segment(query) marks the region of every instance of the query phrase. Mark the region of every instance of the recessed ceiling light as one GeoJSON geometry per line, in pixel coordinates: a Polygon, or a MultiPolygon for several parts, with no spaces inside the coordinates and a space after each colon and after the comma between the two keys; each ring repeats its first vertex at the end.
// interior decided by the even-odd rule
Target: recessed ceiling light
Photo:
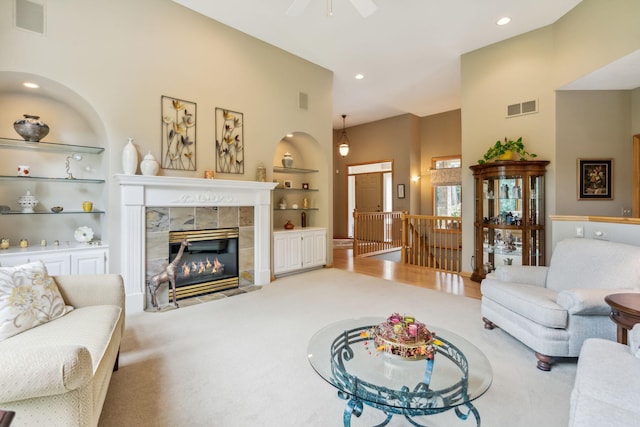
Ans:
{"type": "Polygon", "coordinates": [[[286,133],[286,137],[291,138],[294,136],[292,133],[288,133],[287,135],[286,133]]]}
{"type": "Polygon", "coordinates": [[[364,75],[362,74],[357,74],[356,76],[355,74],[355,79],[360,80],[364,78],[364,75]]]}
{"type": "Polygon", "coordinates": [[[25,87],[34,89],[39,88],[39,85],[35,83],[31,82],[26,82],[22,84],[25,86],[25,87]]]}
{"type": "Polygon", "coordinates": [[[504,25],[508,24],[511,20],[511,18],[507,17],[501,17],[496,23],[501,26],[504,25]]]}

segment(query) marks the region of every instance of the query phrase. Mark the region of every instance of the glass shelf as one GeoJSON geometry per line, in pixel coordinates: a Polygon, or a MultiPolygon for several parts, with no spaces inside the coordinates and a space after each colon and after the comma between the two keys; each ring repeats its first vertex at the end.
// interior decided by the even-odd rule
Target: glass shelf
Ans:
{"type": "Polygon", "coordinates": [[[47,142],[31,142],[8,138],[0,138],[0,148],[5,147],[3,148],[25,149],[43,151],[49,151],[70,153],[74,152],[92,154],[98,154],[104,151],[104,147],[96,147],[76,145],[47,142]]]}
{"type": "Polygon", "coordinates": [[[0,180],[7,180],[26,181],[43,181],[54,182],[77,183],[103,183],[106,181],[103,179],[81,179],[77,178],[71,179],[64,178],[44,177],[40,177],[32,176],[28,177],[10,176],[0,176],[0,180]]]}
{"type": "Polygon", "coordinates": [[[0,215],[58,215],[81,214],[102,214],[106,212],[99,210],[93,210],[88,212],[82,211],[64,211],[56,213],[49,211],[37,211],[26,213],[20,211],[16,211],[0,212],[0,215]]]}
{"type": "Polygon", "coordinates": [[[273,168],[273,172],[276,173],[290,173],[297,174],[312,173],[319,172],[319,170],[310,169],[298,168],[287,168],[275,166],[273,168]]]}

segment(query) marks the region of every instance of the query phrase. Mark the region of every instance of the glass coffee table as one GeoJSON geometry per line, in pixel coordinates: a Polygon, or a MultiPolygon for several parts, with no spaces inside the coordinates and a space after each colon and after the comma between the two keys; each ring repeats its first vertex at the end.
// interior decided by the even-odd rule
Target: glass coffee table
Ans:
{"type": "Polygon", "coordinates": [[[428,325],[429,330],[435,333],[438,341],[433,359],[408,360],[376,350],[373,340],[364,334],[372,327],[383,322],[385,318],[361,318],[340,321],[327,326],[316,333],[311,339],[308,346],[308,358],[315,371],[325,380],[338,389],[338,397],[348,401],[343,416],[344,427],[350,427],[352,415],[360,416],[365,405],[381,410],[388,417],[379,426],[387,425],[395,414],[403,416],[414,426],[423,426],[415,418],[453,410],[460,419],[465,420],[473,413],[477,426],[481,425],[480,415],[472,403],[488,389],[492,381],[492,368],[487,358],[478,348],[462,337],[444,329],[428,325]]]}

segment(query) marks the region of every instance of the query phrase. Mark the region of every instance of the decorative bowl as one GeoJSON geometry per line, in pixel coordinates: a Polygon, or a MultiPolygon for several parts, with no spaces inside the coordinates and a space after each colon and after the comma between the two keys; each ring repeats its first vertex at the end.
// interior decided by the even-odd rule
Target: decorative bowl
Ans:
{"type": "Polygon", "coordinates": [[[75,230],[74,234],[75,240],[81,243],[85,243],[90,242],[93,238],[94,234],[92,228],[86,226],[82,226],[75,230]]]}
{"type": "Polygon", "coordinates": [[[61,206],[53,206],[55,207],[51,207],[51,211],[55,213],[59,213],[63,211],[63,207],[61,206]]]}

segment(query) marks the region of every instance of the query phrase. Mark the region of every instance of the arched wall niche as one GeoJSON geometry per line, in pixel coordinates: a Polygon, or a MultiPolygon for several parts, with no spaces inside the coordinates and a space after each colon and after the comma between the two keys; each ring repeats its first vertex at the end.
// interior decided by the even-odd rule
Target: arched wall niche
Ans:
{"type": "Polygon", "coordinates": [[[329,200],[331,188],[329,175],[330,165],[318,140],[308,133],[301,131],[296,131],[288,134],[282,138],[276,147],[273,158],[273,167],[283,167],[282,159],[286,151],[293,156],[293,169],[306,169],[318,171],[311,173],[272,173],[273,180],[278,182],[278,187],[282,187],[285,180],[290,181],[293,189],[301,189],[304,182],[316,191],[305,192],[295,191],[291,192],[274,190],[273,197],[274,214],[273,219],[273,229],[281,229],[286,221],[290,220],[297,226],[301,226],[301,212],[291,211],[278,211],[282,198],[286,198],[287,206],[291,207],[294,203],[302,207],[304,198],[308,199],[309,206],[314,209],[307,212],[308,225],[315,227],[330,227],[328,221],[330,205],[329,200]]]}
{"type": "MultiPolygon", "coordinates": [[[[0,138],[22,140],[13,127],[14,122],[25,114],[39,116],[50,128],[50,132],[41,141],[45,142],[73,145],[107,147],[106,128],[94,108],[82,96],[63,84],[39,75],[13,71],[0,70],[0,138]],[[40,86],[36,89],[25,88],[23,82],[33,82],[40,86]]],[[[28,190],[37,197],[40,203],[35,210],[48,211],[53,206],[62,206],[67,211],[79,211],[84,200],[91,200],[96,210],[107,210],[107,196],[106,185],[78,183],[58,183],[41,180],[28,181],[7,181],[8,185],[0,186],[0,204],[7,205],[13,210],[18,210],[17,199],[28,190]]],[[[63,215],[57,216],[9,215],[4,219],[0,232],[14,242],[22,238],[37,241],[44,238],[48,241],[74,242],[73,232],[79,226],[90,226],[94,231],[94,240],[108,240],[106,227],[101,214],[91,215],[63,215]]],[[[73,146],[68,153],[25,149],[4,149],[0,151],[3,160],[0,164],[0,175],[9,176],[16,175],[16,165],[30,165],[32,177],[66,178],[65,157],[73,153],[73,146]]],[[[105,179],[108,168],[108,157],[104,154],[84,154],[81,161],[70,160],[70,170],[75,178],[105,179]]]]}
{"type": "Polygon", "coordinates": [[[319,169],[322,168],[321,159],[324,159],[324,156],[317,140],[311,135],[305,132],[298,131],[290,133],[282,138],[280,142],[277,146],[274,155],[274,166],[282,166],[281,159],[286,152],[290,152],[294,159],[293,168],[319,169]]]}
{"type": "Polygon", "coordinates": [[[58,142],[79,145],[106,146],[106,133],[104,125],[95,110],[83,97],[64,85],[43,76],[27,73],[11,71],[0,71],[0,136],[19,139],[13,128],[13,122],[26,114],[37,115],[50,126],[50,132],[42,141],[58,142]],[[33,82],[41,86],[36,89],[30,89],[23,86],[23,82],[33,82]]]}

